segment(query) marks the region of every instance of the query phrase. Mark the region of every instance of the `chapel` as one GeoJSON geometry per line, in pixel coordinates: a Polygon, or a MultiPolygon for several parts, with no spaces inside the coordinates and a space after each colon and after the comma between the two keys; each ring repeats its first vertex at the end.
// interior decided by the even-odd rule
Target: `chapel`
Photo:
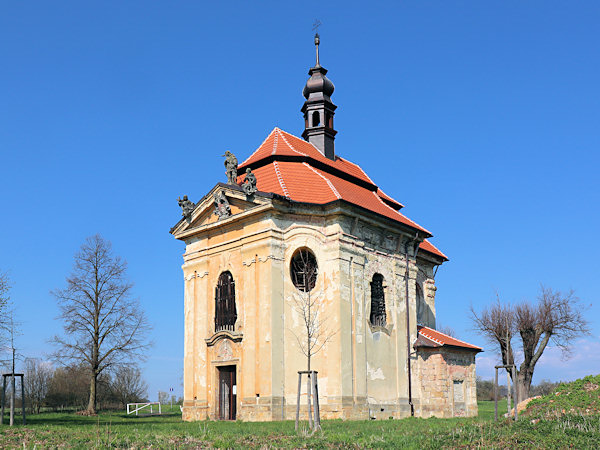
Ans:
{"type": "Polygon", "coordinates": [[[231,152],[225,152],[227,182],[219,182],[195,204],[185,196],[179,200],[183,216],[170,233],[185,244],[183,260],[185,332],[183,420],[236,420],[261,421],[294,419],[298,398],[298,371],[307,370],[306,342],[318,351],[311,355],[310,369],[317,371],[321,418],[366,419],[400,418],[412,415],[423,417],[473,416],[477,414],[475,360],[480,348],[436,330],[435,273],[449,258],[431,243],[432,233],[403,214],[403,205],[388,195],[356,164],[343,158],[343,149],[336,148],[334,85],[319,62],[319,34],[315,36],[316,62],[303,89],[303,129],[300,138],[276,127],[241,164],[231,152]],[[306,341],[306,322],[300,306],[308,300],[312,306],[313,340],[306,341]]]}

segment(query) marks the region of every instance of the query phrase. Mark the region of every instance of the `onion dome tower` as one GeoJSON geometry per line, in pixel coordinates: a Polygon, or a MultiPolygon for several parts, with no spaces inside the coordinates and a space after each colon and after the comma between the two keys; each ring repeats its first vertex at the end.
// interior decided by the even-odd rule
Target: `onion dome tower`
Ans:
{"type": "Polygon", "coordinates": [[[327,70],[320,65],[319,60],[319,50],[320,38],[317,32],[314,39],[316,50],[316,63],[314,67],[310,68],[308,72],[310,76],[303,90],[303,95],[306,99],[301,111],[303,113],[305,121],[305,128],[302,134],[303,138],[315,146],[323,155],[332,160],[335,160],[334,143],[336,132],[333,128],[333,119],[337,106],[333,104],[330,98],[334,91],[334,85],[326,76],[327,70]]]}

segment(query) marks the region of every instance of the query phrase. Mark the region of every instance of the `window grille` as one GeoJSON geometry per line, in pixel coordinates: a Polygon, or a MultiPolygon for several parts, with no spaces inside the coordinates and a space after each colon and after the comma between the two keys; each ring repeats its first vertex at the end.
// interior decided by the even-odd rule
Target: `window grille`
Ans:
{"type": "Polygon", "coordinates": [[[310,250],[306,249],[300,249],[293,255],[290,266],[292,281],[295,287],[301,291],[308,292],[312,290],[315,286],[318,273],[318,268],[316,258],[310,250]]]}
{"type": "Polygon", "coordinates": [[[373,326],[377,326],[386,327],[386,319],[385,298],[383,282],[383,275],[376,273],[373,277],[371,284],[371,304],[370,321],[373,326]]]}
{"type": "Polygon", "coordinates": [[[235,300],[235,283],[230,272],[227,271],[222,273],[219,277],[217,285],[215,289],[215,331],[217,332],[223,330],[234,331],[234,326],[237,319],[235,300]]]}

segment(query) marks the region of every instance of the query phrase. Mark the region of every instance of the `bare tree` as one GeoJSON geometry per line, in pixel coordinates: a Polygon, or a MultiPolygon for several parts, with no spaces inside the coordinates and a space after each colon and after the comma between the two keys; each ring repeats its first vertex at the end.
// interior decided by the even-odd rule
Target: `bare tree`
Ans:
{"type": "Polygon", "coordinates": [[[10,280],[7,274],[0,272],[0,313],[4,312],[7,305],[10,299],[9,294],[10,284],[10,280]]]}
{"type": "Polygon", "coordinates": [[[114,375],[113,381],[111,385],[111,389],[115,397],[121,404],[124,408],[129,403],[139,402],[144,401],[147,396],[148,387],[147,383],[143,380],[140,369],[132,366],[122,366],[117,369],[114,375]]]}
{"type": "MultiPolygon", "coordinates": [[[[11,354],[10,362],[9,362],[11,371],[10,384],[9,388],[10,390],[10,405],[9,426],[14,426],[16,391],[16,386],[15,365],[17,357],[17,350],[15,346],[15,338],[18,333],[17,329],[17,325],[14,319],[14,308],[7,308],[5,324],[3,325],[8,334],[10,343],[8,348],[11,354]]],[[[23,379],[21,376],[21,383],[23,383],[23,379]]],[[[20,387],[23,389],[23,385],[20,387]]]]}
{"type": "Polygon", "coordinates": [[[32,413],[39,414],[42,406],[45,400],[49,390],[54,371],[50,363],[42,361],[38,359],[30,358],[25,360],[25,367],[24,376],[26,403],[29,407],[32,413]]]}
{"type": "MultiPolygon", "coordinates": [[[[15,366],[17,355],[15,345],[15,338],[18,334],[18,324],[14,321],[15,312],[13,303],[11,301],[9,293],[11,285],[9,275],[0,272],[0,344],[4,351],[8,351],[9,355],[7,359],[0,360],[1,364],[8,367],[12,375],[9,380],[10,412],[9,425],[13,426],[14,422],[16,391],[15,378],[15,366]]],[[[4,408],[5,397],[2,398],[4,408]]],[[[2,395],[7,396],[6,391],[2,395]]]]}
{"type": "Polygon", "coordinates": [[[8,340],[8,336],[10,333],[12,321],[12,312],[10,306],[10,293],[9,293],[11,285],[9,276],[5,273],[0,272],[0,345],[4,346],[8,340]]]}
{"type": "Polygon", "coordinates": [[[304,332],[298,333],[292,329],[294,335],[302,352],[307,357],[307,371],[311,371],[311,359],[334,337],[335,333],[327,327],[328,320],[321,308],[322,294],[312,292],[316,284],[318,272],[318,267],[313,255],[308,250],[300,249],[292,260],[291,270],[294,283],[299,290],[292,296],[293,308],[301,318],[304,332]]]}
{"type": "Polygon", "coordinates": [[[163,391],[159,391],[158,394],[158,403],[166,405],[169,401],[169,395],[167,392],[163,391]]]}
{"type": "Polygon", "coordinates": [[[80,364],[74,364],[56,368],[50,381],[49,388],[46,398],[46,403],[56,410],[74,406],[79,409],[85,408],[89,401],[89,390],[90,378],[88,368],[80,364]]]}
{"type": "Polygon", "coordinates": [[[529,398],[532,379],[536,365],[550,341],[562,350],[564,358],[570,356],[570,347],[575,339],[589,333],[588,322],[584,316],[579,300],[572,291],[565,293],[541,286],[541,290],[536,304],[525,302],[516,305],[504,304],[498,299],[494,305],[485,308],[478,314],[471,305],[471,314],[475,329],[493,344],[499,345],[503,365],[515,364],[515,354],[512,344],[513,337],[520,334],[523,360],[517,371],[516,380],[518,399],[523,400],[529,398]]]}
{"type": "Polygon", "coordinates": [[[150,344],[146,338],[150,327],[138,300],[131,298],[132,283],[127,280],[126,273],[127,264],[119,257],[112,254],[111,242],[104,240],[99,234],[86,239],[86,240],[74,257],[74,266],[71,274],[66,280],[68,287],[51,292],[57,300],[60,310],[59,318],[63,321],[64,336],[54,336],[53,341],[57,347],[55,358],[62,362],[77,362],[85,364],[89,368],[90,383],[87,413],[95,415],[97,402],[97,386],[98,376],[106,369],[134,359],[144,360],[144,351],[150,344]]]}
{"type": "MultiPolygon", "coordinates": [[[[293,283],[298,290],[292,296],[292,307],[301,318],[302,328],[301,334],[293,329],[291,330],[296,338],[300,349],[307,359],[307,391],[308,423],[313,432],[320,428],[320,423],[316,377],[311,368],[311,361],[313,356],[323,349],[336,333],[328,327],[328,320],[322,308],[322,294],[313,292],[317,280],[318,266],[314,256],[308,249],[301,249],[293,255],[291,262],[291,273],[293,283]],[[311,397],[314,397],[314,421],[312,417],[311,397]],[[314,379],[310,380],[312,374],[314,379]]],[[[300,406],[300,390],[298,396],[296,416],[296,430],[298,425],[300,406]]],[[[299,389],[301,376],[299,371],[299,389]]]]}
{"type": "Polygon", "coordinates": [[[451,327],[447,325],[438,325],[437,330],[438,331],[448,336],[456,338],[456,334],[455,330],[451,327]]]}

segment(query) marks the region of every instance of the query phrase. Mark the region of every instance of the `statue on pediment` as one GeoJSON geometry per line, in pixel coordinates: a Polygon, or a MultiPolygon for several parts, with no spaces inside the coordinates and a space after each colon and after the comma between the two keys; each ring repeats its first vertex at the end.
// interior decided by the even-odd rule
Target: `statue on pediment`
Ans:
{"type": "Polygon", "coordinates": [[[179,198],[177,199],[179,205],[182,209],[182,216],[189,222],[191,219],[192,213],[195,208],[196,205],[188,199],[187,195],[183,195],[183,199],[179,198]]]}
{"type": "Polygon", "coordinates": [[[227,150],[223,156],[226,158],[224,164],[226,168],[227,182],[228,184],[232,184],[237,185],[237,169],[238,163],[237,159],[234,154],[227,150]]]}
{"type": "Polygon", "coordinates": [[[241,186],[248,197],[257,192],[257,180],[256,176],[252,173],[250,168],[246,168],[246,174],[245,179],[241,186]]]}
{"type": "Polygon", "coordinates": [[[231,216],[231,208],[226,196],[223,191],[219,191],[214,194],[214,198],[215,210],[214,214],[217,215],[219,220],[227,218],[231,216]]]}

